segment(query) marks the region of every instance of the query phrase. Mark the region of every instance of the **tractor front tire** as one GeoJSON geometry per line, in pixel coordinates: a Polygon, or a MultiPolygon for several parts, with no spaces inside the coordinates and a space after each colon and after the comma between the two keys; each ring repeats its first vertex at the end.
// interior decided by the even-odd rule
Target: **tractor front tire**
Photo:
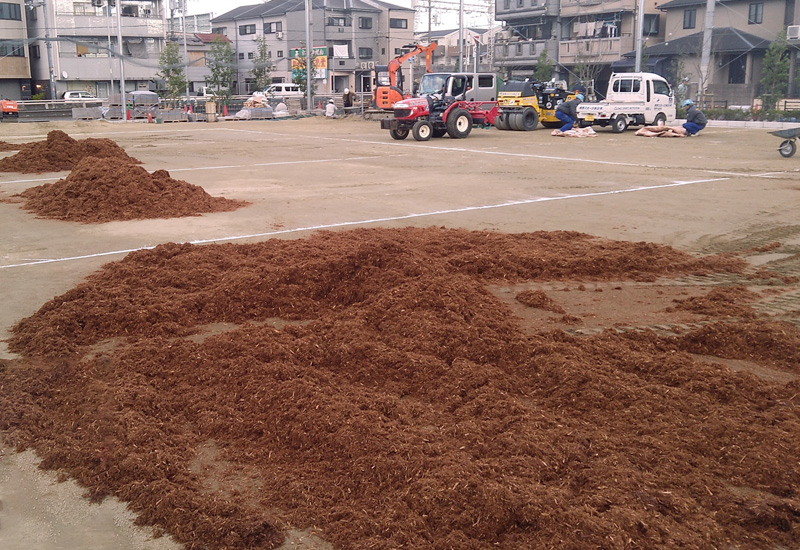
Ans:
{"type": "Polygon", "coordinates": [[[433,128],[430,122],[426,120],[419,120],[414,123],[412,129],[412,135],[416,141],[428,141],[431,139],[433,132],[433,128]]]}
{"type": "Polygon", "coordinates": [[[407,138],[409,134],[409,128],[398,128],[396,129],[391,129],[390,132],[391,137],[396,140],[403,140],[407,138]]]}
{"type": "Polygon", "coordinates": [[[522,112],[518,120],[518,124],[521,128],[520,129],[524,131],[530,131],[534,130],[538,127],[539,121],[539,114],[534,108],[530,107],[526,107],[522,112]]]}
{"type": "Polygon", "coordinates": [[[471,116],[467,110],[460,108],[456,108],[451,112],[447,118],[446,123],[447,132],[450,137],[454,139],[462,139],[467,137],[471,132],[473,120],[471,116]]]}

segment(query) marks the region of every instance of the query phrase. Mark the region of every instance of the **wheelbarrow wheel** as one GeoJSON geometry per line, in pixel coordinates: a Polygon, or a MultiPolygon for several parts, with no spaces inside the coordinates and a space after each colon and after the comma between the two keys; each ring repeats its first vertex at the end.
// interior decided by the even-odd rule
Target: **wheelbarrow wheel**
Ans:
{"type": "Polygon", "coordinates": [[[781,144],[778,149],[779,153],[785,158],[789,158],[793,156],[796,152],[797,148],[796,144],[794,140],[784,140],[781,144]]]}

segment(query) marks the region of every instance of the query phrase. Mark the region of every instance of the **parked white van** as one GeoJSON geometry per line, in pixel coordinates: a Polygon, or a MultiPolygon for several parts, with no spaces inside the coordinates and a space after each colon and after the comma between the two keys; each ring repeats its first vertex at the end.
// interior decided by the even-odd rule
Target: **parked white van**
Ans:
{"type": "Polygon", "coordinates": [[[299,85],[289,82],[285,83],[275,83],[269,86],[264,92],[268,97],[289,98],[300,98],[304,95],[299,86],[299,85]]]}
{"type": "Polygon", "coordinates": [[[610,125],[613,131],[619,133],[624,131],[630,125],[654,125],[671,123],[676,118],[676,110],[674,94],[668,82],[662,76],[652,73],[613,73],[609,82],[606,99],[595,103],[581,103],[576,110],[580,126],[598,125],[604,127],[610,125]]]}

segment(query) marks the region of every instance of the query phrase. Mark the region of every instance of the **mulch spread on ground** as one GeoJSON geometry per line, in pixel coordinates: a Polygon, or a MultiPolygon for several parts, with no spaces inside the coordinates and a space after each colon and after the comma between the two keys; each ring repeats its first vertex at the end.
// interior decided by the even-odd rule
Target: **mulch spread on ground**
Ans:
{"type": "Polygon", "coordinates": [[[114,159],[128,163],[140,163],[140,161],[130,156],[115,142],[109,139],[91,138],[76,140],[60,130],[54,130],[48,133],[46,140],[32,143],[22,144],[16,154],[0,159],[0,172],[40,173],[66,171],[70,170],[78,164],[83,158],[90,157],[114,159]]]}
{"type": "Polygon", "coordinates": [[[0,152],[15,151],[19,150],[22,146],[22,144],[16,144],[0,140],[0,152]]]}
{"type": "Polygon", "coordinates": [[[24,208],[35,212],[38,216],[85,223],[102,223],[112,221],[193,216],[205,213],[231,211],[246,206],[247,202],[208,195],[203,188],[170,177],[168,171],[160,170],[150,173],[142,167],[127,163],[122,163],[117,159],[87,157],[80,161],[66,178],[53,183],[30,188],[18,195],[25,200],[24,208]]]}
{"type": "Polygon", "coordinates": [[[165,244],[106,266],[14,327],[10,347],[25,357],[1,363],[0,428],[11,445],[36,449],[44,464],[80,481],[95,500],[113,494],[129,502],[143,524],[152,525],[193,549],[275,548],[287,526],[316,527],[338,549],[432,549],[611,548],[684,549],[797,547],[800,542],[799,381],[777,384],[698,359],[696,354],[751,360],[778,370],[800,373],[800,334],[794,326],[752,316],[734,317],[722,306],[725,296],[711,297],[720,321],[703,312],[703,328],[676,335],[608,330],[594,336],[572,336],[560,330],[523,331],[518,318],[486,288],[502,282],[643,280],[744,270],[743,261],[726,256],[696,258],[661,245],[609,241],[571,232],[515,234],[408,228],[321,232],[303,240],[202,246],[165,244]]]}

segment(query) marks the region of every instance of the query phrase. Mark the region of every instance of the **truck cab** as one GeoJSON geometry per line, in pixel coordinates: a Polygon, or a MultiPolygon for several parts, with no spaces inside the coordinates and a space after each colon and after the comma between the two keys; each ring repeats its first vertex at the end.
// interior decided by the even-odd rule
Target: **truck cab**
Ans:
{"type": "Polygon", "coordinates": [[[674,94],[668,82],[662,76],[652,73],[613,73],[609,82],[605,100],[594,103],[582,103],[577,110],[580,126],[598,125],[602,127],[610,126],[614,132],[622,132],[630,125],[651,125],[666,124],[675,120],[676,110],[674,94]]]}

